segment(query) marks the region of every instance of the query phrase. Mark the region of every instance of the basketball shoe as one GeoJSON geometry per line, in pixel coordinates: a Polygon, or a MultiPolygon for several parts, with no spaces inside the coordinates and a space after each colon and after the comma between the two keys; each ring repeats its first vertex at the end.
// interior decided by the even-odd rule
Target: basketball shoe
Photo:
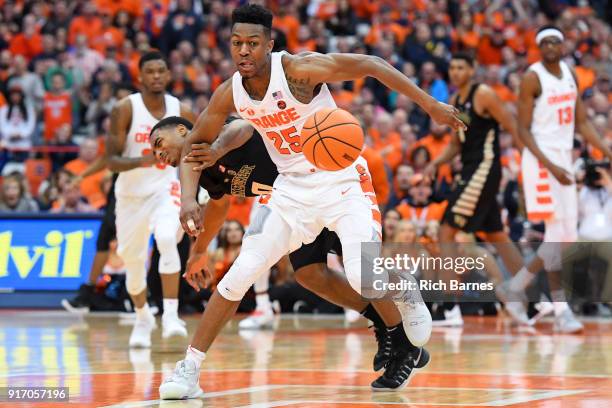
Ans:
{"type": "Polygon", "coordinates": [[[248,317],[239,322],[238,329],[246,330],[250,330],[269,329],[273,328],[274,318],[274,314],[271,307],[263,310],[256,310],[248,317]]]}
{"type": "Polygon", "coordinates": [[[85,314],[89,313],[91,304],[91,299],[94,293],[94,285],[90,284],[82,284],[79,288],[77,295],[71,299],[62,299],[61,303],[65,310],[71,313],[78,314],[85,314]]]}
{"type": "Polygon", "coordinates": [[[404,329],[408,338],[412,344],[418,347],[422,347],[429,341],[432,330],[432,318],[428,308],[424,302],[415,278],[409,273],[404,274],[400,272],[400,277],[416,287],[414,290],[406,290],[397,297],[393,298],[402,318],[404,329]]]}
{"type": "Polygon", "coordinates": [[[373,361],[373,367],[374,371],[378,371],[384,367],[391,360],[392,356],[392,342],[391,337],[388,333],[387,328],[383,326],[384,327],[371,326],[373,328],[378,347],[375,355],[373,361]]]}
{"type": "Polygon", "coordinates": [[[509,316],[517,323],[523,325],[528,325],[529,320],[525,306],[527,299],[526,294],[522,291],[514,291],[510,289],[510,281],[508,280],[496,286],[495,291],[497,298],[504,303],[505,309],[509,316]]]}
{"type": "Polygon", "coordinates": [[[371,384],[372,390],[377,391],[399,390],[405,387],[409,383],[412,376],[416,370],[424,367],[428,364],[430,357],[428,352],[424,348],[420,347],[415,352],[409,352],[405,350],[399,351],[394,354],[393,358],[387,365],[384,373],[371,384]]]}
{"type": "Polygon", "coordinates": [[[130,337],[129,342],[129,346],[135,348],[147,348],[151,347],[151,332],[156,328],[155,317],[151,314],[150,316],[143,318],[137,318],[133,327],[130,337]]]}
{"type": "Polygon", "coordinates": [[[581,322],[577,320],[574,314],[571,309],[567,306],[562,313],[555,317],[554,324],[554,331],[560,333],[569,334],[581,332],[584,328],[581,322]]]}
{"type": "Polygon", "coordinates": [[[187,360],[182,360],[177,363],[174,372],[160,385],[159,389],[160,399],[165,400],[200,398],[204,393],[199,384],[199,371],[193,361],[187,360]]]}
{"type": "Polygon", "coordinates": [[[174,336],[183,337],[187,337],[186,323],[182,320],[176,315],[168,315],[168,317],[165,313],[162,317],[162,338],[167,339],[174,336]]]}
{"type": "Polygon", "coordinates": [[[459,305],[455,304],[452,309],[448,310],[442,305],[438,305],[434,313],[432,325],[435,327],[454,327],[463,326],[464,322],[463,322],[461,310],[459,305]]]}

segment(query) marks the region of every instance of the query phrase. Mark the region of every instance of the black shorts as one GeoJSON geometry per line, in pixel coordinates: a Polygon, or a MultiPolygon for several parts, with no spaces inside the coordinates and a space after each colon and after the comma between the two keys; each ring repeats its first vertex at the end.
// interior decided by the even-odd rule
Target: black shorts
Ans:
{"type": "Polygon", "coordinates": [[[327,263],[327,254],[331,252],[342,256],[342,249],[340,241],[336,233],[324,228],[322,231],[312,243],[304,245],[289,255],[294,271],[309,265],[319,263],[327,263]]]}
{"type": "Polygon", "coordinates": [[[99,230],[96,245],[96,251],[101,252],[109,251],[110,247],[110,242],[116,238],[115,209],[115,202],[114,193],[111,197],[110,193],[106,204],[105,211],[99,230]]]}
{"type": "Polygon", "coordinates": [[[483,184],[476,179],[483,177],[476,174],[479,162],[472,165],[464,167],[461,174],[461,179],[456,185],[450,196],[446,210],[443,218],[443,222],[463,231],[468,232],[498,232],[503,230],[503,225],[501,221],[501,210],[497,200],[501,178],[501,167],[495,163],[489,171],[483,184]]]}

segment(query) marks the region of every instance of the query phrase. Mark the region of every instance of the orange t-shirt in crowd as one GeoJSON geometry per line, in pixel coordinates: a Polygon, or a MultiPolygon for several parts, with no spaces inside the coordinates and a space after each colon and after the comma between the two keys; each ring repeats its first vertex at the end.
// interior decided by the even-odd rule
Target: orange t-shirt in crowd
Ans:
{"type": "Polygon", "coordinates": [[[577,77],[579,90],[581,93],[585,90],[592,87],[594,85],[596,77],[595,71],[589,68],[581,66],[575,66],[575,72],[577,77]]]}
{"type": "Polygon", "coordinates": [[[249,224],[250,213],[253,203],[254,197],[242,197],[230,196],[230,206],[227,215],[226,220],[236,220],[242,224],[246,228],[249,224]]]}
{"type": "Polygon", "coordinates": [[[12,55],[20,55],[24,56],[27,60],[31,60],[34,57],[39,54],[43,52],[42,43],[42,36],[37,33],[28,38],[22,33],[16,35],[10,40],[9,45],[9,49],[12,55]]]}
{"type": "Polygon", "coordinates": [[[480,40],[477,51],[478,60],[481,64],[486,65],[500,65],[503,63],[502,52],[502,48],[496,47],[493,46],[489,37],[485,36],[480,40]]]}
{"type": "MultiPolygon", "coordinates": [[[[80,186],[81,195],[87,199],[90,205],[97,209],[102,208],[106,203],[106,197],[102,189],[102,183],[108,171],[106,170],[102,170],[83,179],[80,186]]],[[[77,158],[68,162],[63,167],[76,175],[80,175],[90,165],[81,159],[77,158]]]]}
{"type": "Polygon", "coordinates": [[[332,92],[333,98],[339,108],[347,110],[350,110],[350,108],[355,96],[355,93],[344,89],[340,89],[342,90],[336,92],[332,92]]]}
{"type": "Polygon", "coordinates": [[[352,8],[355,12],[356,16],[363,19],[369,19],[378,11],[379,7],[379,2],[375,0],[351,0],[350,3],[352,8]]]}
{"type": "Polygon", "coordinates": [[[296,42],[294,46],[290,48],[291,52],[295,54],[297,54],[303,52],[314,52],[316,49],[316,42],[314,39],[310,39],[304,42],[296,42]]]}
{"type": "Polygon", "coordinates": [[[447,202],[445,201],[439,203],[433,202],[425,206],[419,207],[413,206],[404,201],[395,208],[399,213],[403,219],[407,219],[416,222],[441,221],[447,206],[447,202]]]}
{"type": "MultiPolygon", "coordinates": [[[[413,151],[420,146],[424,146],[428,151],[430,155],[430,159],[433,160],[440,156],[446,147],[450,142],[451,138],[450,134],[445,134],[441,139],[437,139],[431,134],[415,142],[408,153],[408,157],[410,157],[413,151]]],[[[438,179],[444,178],[448,183],[452,183],[452,173],[450,165],[448,163],[441,165],[438,169],[438,179]]]]}
{"type": "Polygon", "coordinates": [[[95,2],[98,10],[103,10],[114,16],[121,10],[125,11],[134,16],[142,16],[145,9],[145,7],[142,7],[142,2],[138,0],[96,0],[95,2]]]}
{"type": "Polygon", "coordinates": [[[383,209],[386,205],[389,198],[390,188],[383,158],[378,152],[368,146],[364,146],[364,150],[362,151],[362,155],[367,162],[378,204],[383,209]]]}
{"type": "Polygon", "coordinates": [[[44,94],[43,105],[43,118],[45,130],[44,133],[44,137],[46,141],[50,141],[53,137],[56,129],[65,124],[72,124],[72,114],[71,97],[68,92],[64,92],[58,95],[56,95],[50,92],[44,94]]]}
{"type": "Polygon", "coordinates": [[[396,44],[400,45],[404,43],[405,38],[408,34],[409,30],[399,24],[395,23],[392,23],[384,25],[377,24],[373,25],[364,40],[364,43],[368,45],[373,46],[382,40],[382,33],[386,32],[390,32],[393,34],[396,44]]]}
{"type": "Polygon", "coordinates": [[[288,49],[292,50],[297,47],[298,43],[298,31],[300,27],[299,20],[295,17],[291,15],[286,15],[284,16],[275,16],[273,20],[273,27],[281,31],[286,35],[287,41],[287,45],[288,49]]]}
{"type": "Polygon", "coordinates": [[[373,143],[373,149],[379,152],[388,146],[392,146],[393,148],[388,154],[381,154],[384,160],[391,169],[393,173],[402,160],[402,146],[401,137],[399,133],[392,131],[383,140],[378,129],[374,128],[370,128],[368,132],[372,139],[373,143]]]}
{"type": "Polygon", "coordinates": [[[95,50],[99,52],[104,55],[108,47],[120,48],[124,41],[124,33],[116,27],[108,27],[101,30],[98,36],[91,40],[91,47],[95,50]]]}
{"type": "Polygon", "coordinates": [[[73,19],[69,27],[69,31],[68,40],[71,45],[75,44],[76,37],[81,34],[86,36],[88,40],[88,44],[91,45],[93,40],[101,34],[103,24],[101,19],[97,17],[89,18],[82,16],[78,16],[73,19]]]}
{"type": "Polygon", "coordinates": [[[7,103],[5,98],[3,94],[0,91],[0,108],[6,105],[7,103]]]}
{"type": "Polygon", "coordinates": [[[490,87],[496,92],[496,93],[502,101],[509,102],[515,102],[518,100],[518,96],[514,93],[506,86],[500,83],[490,87]]]}

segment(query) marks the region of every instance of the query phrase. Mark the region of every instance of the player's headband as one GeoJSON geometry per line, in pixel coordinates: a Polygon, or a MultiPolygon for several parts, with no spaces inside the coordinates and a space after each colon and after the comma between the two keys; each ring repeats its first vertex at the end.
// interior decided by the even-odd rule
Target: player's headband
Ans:
{"type": "Polygon", "coordinates": [[[536,42],[538,46],[539,46],[542,40],[547,37],[555,37],[559,39],[560,41],[564,41],[564,37],[561,31],[555,28],[548,28],[538,33],[536,37],[536,42]]]}

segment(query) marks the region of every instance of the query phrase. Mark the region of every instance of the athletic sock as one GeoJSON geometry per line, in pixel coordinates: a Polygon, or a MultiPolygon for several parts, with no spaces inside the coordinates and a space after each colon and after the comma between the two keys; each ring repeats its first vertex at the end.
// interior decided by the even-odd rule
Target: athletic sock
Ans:
{"type": "Polygon", "coordinates": [[[365,309],[360,312],[361,315],[372,322],[376,328],[386,328],[384,321],[382,319],[376,310],[372,305],[371,303],[367,305],[365,309]]]}
{"type": "Polygon", "coordinates": [[[178,299],[174,298],[164,298],[163,301],[163,310],[164,308],[163,316],[176,317],[178,317],[178,299]]]}
{"type": "Polygon", "coordinates": [[[135,311],[137,320],[150,320],[154,319],[154,317],[150,309],[149,305],[145,302],[144,306],[141,308],[135,308],[135,311]]]}
{"type": "Polygon", "coordinates": [[[531,283],[535,276],[535,275],[528,271],[527,267],[522,267],[519,271],[510,281],[509,285],[509,289],[516,292],[519,291],[524,291],[527,286],[531,283]]]}
{"type": "Polygon", "coordinates": [[[194,362],[198,371],[200,370],[201,364],[204,360],[206,356],[206,353],[194,348],[190,345],[189,345],[186,352],[186,355],[185,359],[194,362]]]}
{"type": "Polygon", "coordinates": [[[404,330],[403,323],[401,322],[397,325],[386,329],[388,333],[391,338],[392,345],[394,350],[406,350],[409,352],[413,352],[419,349],[415,346],[409,341],[404,330]]]}
{"type": "Polygon", "coordinates": [[[256,310],[264,312],[271,309],[271,304],[269,295],[267,291],[262,293],[256,294],[256,310]]]}
{"type": "Polygon", "coordinates": [[[555,316],[559,316],[569,307],[565,296],[565,292],[561,289],[557,290],[551,291],[551,296],[553,303],[555,316]]]}

